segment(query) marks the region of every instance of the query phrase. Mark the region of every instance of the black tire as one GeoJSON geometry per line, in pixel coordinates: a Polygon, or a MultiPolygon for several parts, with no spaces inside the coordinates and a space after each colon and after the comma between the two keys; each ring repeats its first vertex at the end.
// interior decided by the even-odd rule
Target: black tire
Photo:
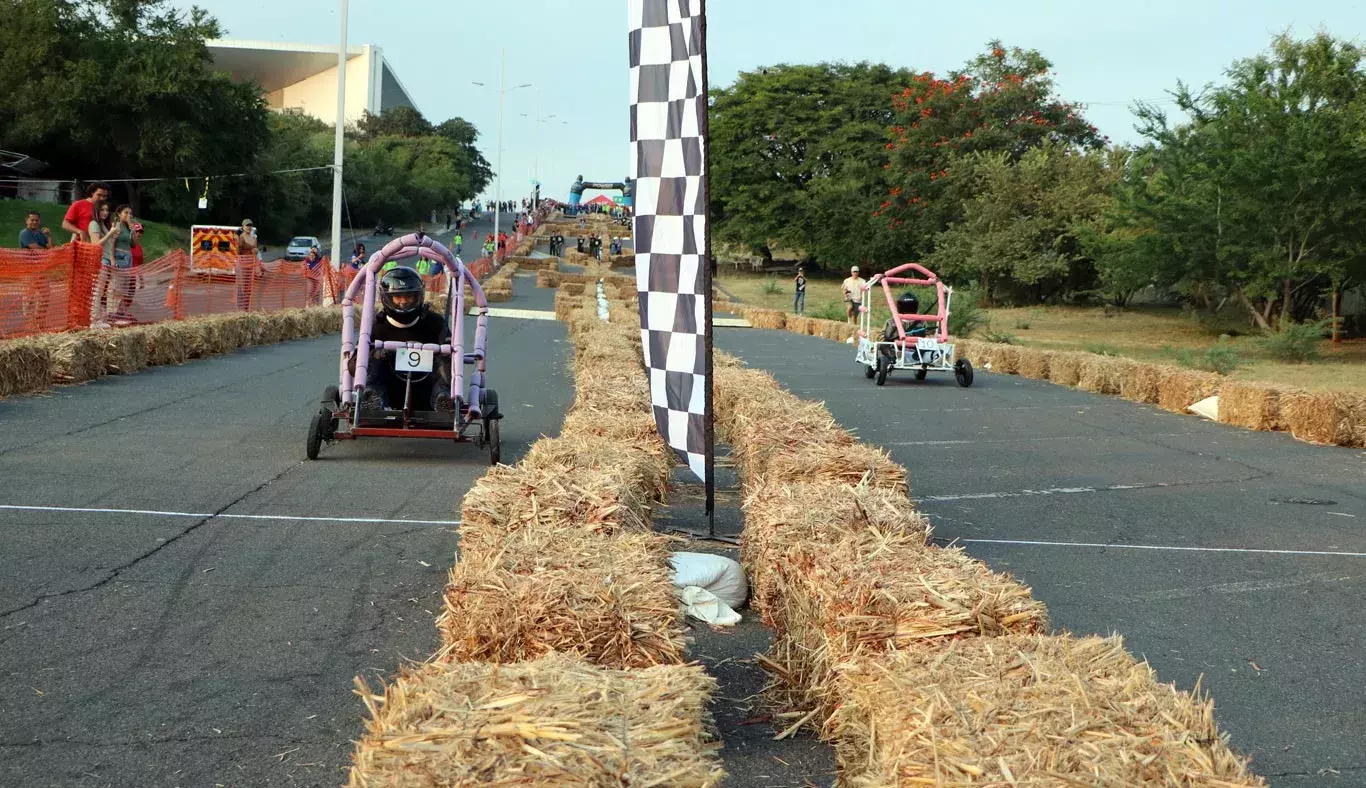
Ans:
{"type": "Polygon", "coordinates": [[[320,412],[313,417],[310,423],[306,446],[306,455],[308,460],[312,461],[318,458],[320,450],[330,419],[328,414],[320,412]]]}
{"type": "Polygon", "coordinates": [[[499,400],[497,392],[491,389],[485,389],[482,394],[482,404],[481,409],[485,418],[494,420],[501,419],[502,415],[499,409],[499,400]]]}
{"type": "Polygon", "coordinates": [[[915,370],[914,375],[915,380],[922,381],[926,379],[928,370],[922,367],[915,370]]]}
{"type": "Polygon", "coordinates": [[[883,357],[878,358],[875,380],[876,386],[884,386],[887,380],[891,367],[891,363],[883,357]]]}
{"type": "Polygon", "coordinates": [[[322,399],[322,404],[335,406],[340,404],[340,398],[339,387],[335,385],[325,387],[322,399]]]}
{"type": "Polygon", "coordinates": [[[497,419],[489,419],[485,421],[485,428],[490,454],[490,465],[498,465],[501,459],[500,421],[497,419]]]}
{"type": "Polygon", "coordinates": [[[873,379],[876,373],[876,369],[875,366],[871,366],[865,365],[864,370],[865,377],[868,379],[873,379]]]}
{"type": "Polygon", "coordinates": [[[973,368],[969,360],[961,359],[955,363],[955,378],[959,386],[966,388],[971,386],[974,378],[973,368]]]}

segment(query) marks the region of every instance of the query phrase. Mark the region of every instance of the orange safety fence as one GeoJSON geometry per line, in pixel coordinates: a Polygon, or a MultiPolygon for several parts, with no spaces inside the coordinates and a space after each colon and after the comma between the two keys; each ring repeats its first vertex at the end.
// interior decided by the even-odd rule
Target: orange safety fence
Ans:
{"type": "Polygon", "coordinates": [[[0,339],[83,328],[106,321],[121,323],[149,323],[198,315],[238,311],[270,311],[323,304],[330,265],[325,261],[314,270],[294,261],[261,262],[251,256],[237,256],[233,270],[192,271],[188,254],[181,249],[132,269],[118,269],[100,264],[101,248],[91,244],[73,243],[45,251],[0,250],[0,339]]]}

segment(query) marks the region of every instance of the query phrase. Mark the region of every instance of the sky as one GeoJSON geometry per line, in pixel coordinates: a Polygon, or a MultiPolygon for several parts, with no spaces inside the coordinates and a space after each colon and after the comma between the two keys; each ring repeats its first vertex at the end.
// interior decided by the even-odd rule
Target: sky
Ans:
{"type": "MultiPolygon", "coordinates": [[[[1358,0],[1148,0],[1144,2],[953,0],[708,0],[708,54],[711,86],[729,86],[740,72],[776,64],[868,60],[921,71],[943,72],[960,67],[998,37],[1009,46],[1037,49],[1054,63],[1061,98],[1087,104],[1086,117],[1118,143],[1137,141],[1131,109],[1134,100],[1166,101],[1179,80],[1195,86],[1220,82],[1229,64],[1267,49],[1273,36],[1286,30],[1303,37],[1322,29],[1340,38],[1359,39],[1366,26],[1366,4],[1358,0]]],[[[505,50],[507,87],[530,82],[534,87],[508,92],[503,118],[502,192],[506,200],[528,195],[532,178],[540,175],[543,196],[565,199],[574,177],[616,182],[628,175],[626,0],[483,0],[350,0],[350,44],[376,44],[425,116],[434,123],[459,115],[478,126],[483,153],[497,168],[498,95],[470,83],[499,84],[500,49],[505,50]]],[[[224,26],[226,38],[334,44],[338,37],[337,0],[197,0],[224,26]]]]}

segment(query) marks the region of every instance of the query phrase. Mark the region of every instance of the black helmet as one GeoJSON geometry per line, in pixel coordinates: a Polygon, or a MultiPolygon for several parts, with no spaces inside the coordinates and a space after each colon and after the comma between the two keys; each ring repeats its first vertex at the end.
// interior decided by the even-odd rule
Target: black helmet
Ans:
{"type": "Polygon", "coordinates": [[[403,319],[415,317],[422,311],[425,294],[425,285],[420,275],[414,269],[406,267],[396,267],[384,273],[380,280],[380,300],[386,312],[394,318],[403,319]]]}
{"type": "Polygon", "coordinates": [[[918,297],[912,292],[908,291],[902,293],[898,298],[896,304],[896,308],[899,315],[912,315],[919,314],[920,305],[918,297]]]}

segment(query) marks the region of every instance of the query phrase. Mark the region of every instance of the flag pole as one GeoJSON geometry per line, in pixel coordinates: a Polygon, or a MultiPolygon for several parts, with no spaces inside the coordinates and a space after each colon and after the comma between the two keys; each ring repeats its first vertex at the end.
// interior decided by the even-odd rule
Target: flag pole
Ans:
{"type": "Polygon", "coordinates": [[[715,448],[713,372],[713,292],[712,259],[712,232],[710,216],[710,147],[709,124],[709,82],[707,44],[708,25],[705,0],[699,0],[701,14],[700,31],[702,40],[700,45],[702,106],[700,114],[700,132],[704,147],[703,170],[706,199],[703,268],[703,289],[705,322],[704,331],[705,373],[706,386],[704,407],[706,455],[705,502],[709,536],[715,537],[715,448]]]}

